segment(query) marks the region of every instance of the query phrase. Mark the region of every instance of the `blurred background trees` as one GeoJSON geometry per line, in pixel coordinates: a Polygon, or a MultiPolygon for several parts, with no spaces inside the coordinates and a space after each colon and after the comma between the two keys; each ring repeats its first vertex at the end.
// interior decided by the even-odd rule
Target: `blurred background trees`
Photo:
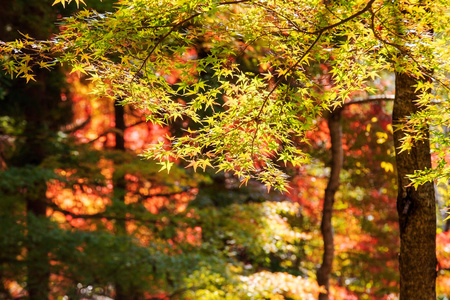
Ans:
{"type": "MultiPolygon", "coordinates": [[[[12,80],[5,74],[0,79],[0,226],[2,234],[0,241],[0,299],[74,299],[108,297],[119,299],[315,299],[320,291],[316,283],[316,271],[320,264],[323,244],[320,233],[321,206],[330,170],[330,140],[326,118],[316,118],[316,130],[310,133],[311,144],[297,144],[312,156],[312,164],[301,167],[286,166],[286,172],[291,175],[290,192],[286,194],[270,193],[260,184],[252,181],[242,187],[238,179],[223,173],[195,173],[177,161],[169,174],[153,161],[144,161],[138,156],[149,143],[167,140],[166,136],[180,135],[191,125],[180,121],[167,128],[146,123],[144,110],[119,105],[120,99],[94,99],[89,93],[93,86],[84,77],[60,68],[55,71],[36,70],[36,82],[25,83],[25,79],[12,80]]],[[[334,299],[393,299],[398,291],[397,259],[399,230],[397,223],[394,193],[396,182],[390,111],[392,104],[388,101],[370,101],[344,106],[341,111],[343,166],[340,177],[341,184],[335,198],[333,219],[335,256],[331,277],[330,296],[334,299]]],[[[20,39],[19,30],[39,39],[48,39],[57,28],[55,21],[75,8],[65,10],[40,3],[8,0],[0,14],[0,40],[20,39]]],[[[443,226],[438,236],[438,292],[443,299],[448,294],[450,259],[448,226],[443,226]]],[[[255,63],[253,50],[251,46],[237,58],[245,71],[262,72],[255,63]]],[[[387,73],[372,84],[392,95],[393,81],[387,73]]],[[[202,56],[206,50],[202,41],[197,41],[185,55],[202,56]]],[[[313,66],[314,73],[323,81],[326,77],[326,66],[313,66]]],[[[112,2],[92,3],[99,11],[111,9],[112,2]]],[[[167,82],[175,83],[179,74],[172,72],[165,75],[167,82]]],[[[212,76],[207,71],[202,76],[212,76]]]]}

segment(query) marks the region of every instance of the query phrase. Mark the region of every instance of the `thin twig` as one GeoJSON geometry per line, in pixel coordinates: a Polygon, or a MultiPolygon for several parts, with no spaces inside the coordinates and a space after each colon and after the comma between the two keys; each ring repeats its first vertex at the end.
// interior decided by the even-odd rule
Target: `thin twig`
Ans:
{"type": "MultiPolygon", "coordinates": [[[[254,135],[252,139],[251,147],[252,157],[253,159],[253,154],[254,142],[258,133],[259,124],[260,120],[259,119],[262,113],[264,108],[273,92],[276,90],[281,83],[284,77],[280,77],[276,82],[274,86],[264,99],[260,109],[258,113],[254,119],[257,123],[257,126],[254,135]]],[[[297,61],[297,62],[290,67],[285,74],[289,73],[301,63],[306,56],[312,49],[317,43],[322,35],[323,32],[320,32],[317,36],[313,43],[310,46],[297,61]]]]}
{"type": "Polygon", "coordinates": [[[297,31],[304,33],[309,34],[309,32],[302,29],[293,21],[286,16],[279,12],[269,7],[267,7],[263,5],[258,3],[253,3],[257,6],[261,7],[266,10],[271,12],[278,16],[279,16],[285,19],[293,26],[294,26],[297,31]]]}
{"type": "MultiPolygon", "coordinates": [[[[114,133],[118,134],[122,136],[124,135],[124,133],[123,131],[116,128],[110,128],[97,136],[97,137],[87,142],[88,143],[92,143],[98,140],[102,137],[107,135],[109,133],[114,133]]],[[[147,123],[147,121],[142,121],[144,120],[140,121],[139,121],[126,127],[125,130],[131,128],[131,127],[139,125],[143,123],[147,123]]]]}
{"type": "MultiPolygon", "coordinates": [[[[370,0],[366,6],[360,11],[349,17],[341,21],[331,25],[322,28],[313,32],[308,32],[311,34],[317,34],[317,36],[313,43],[311,45],[305,52],[299,60],[287,70],[286,74],[290,72],[294,68],[298,66],[298,65],[311,50],[319,40],[321,36],[324,32],[334,28],[362,14],[370,9],[375,0],[370,0]]],[[[258,114],[256,118],[254,119],[259,119],[264,107],[270,96],[275,90],[278,87],[282,80],[282,76],[275,84],[274,88],[272,89],[266,97],[258,114]]]]}
{"type": "Polygon", "coordinates": [[[132,82],[135,80],[140,72],[144,67],[149,59],[156,49],[164,40],[166,38],[173,32],[181,25],[185,23],[202,14],[203,13],[197,13],[195,14],[194,14],[188,18],[181,21],[177,23],[163,36],[159,39],[146,57],[136,72],[131,81],[132,82]]]}
{"type": "MultiPolygon", "coordinates": [[[[164,40],[166,38],[173,32],[181,25],[189,21],[202,14],[204,13],[202,12],[198,12],[183,20],[175,24],[173,24],[171,29],[164,35],[159,39],[146,57],[136,72],[131,81],[132,82],[136,79],[139,73],[145,66],[148,60],[154,52],[156,49],[164,40]]],[[[230,1],[222,2],[218,3],[218,6],[234,4],[250,2],[250,0],[240,0],[236,1],[230,1]]]]}
{"type": "Polygon", "coordinates": [[[395,100],[395,96],[391,95],[372,95],[374,96],[370,96],[363,98],[357,98],[353,99],[350,101],[342,104],[342,107],[351,106],[349,105],[357,104],[361,104],[373,102],[382,101],[391,101],[395,100]]]}
{"type": "Polygon", "coordinates": [[[415,59],[413,55],[411,55],[410,51],[397,44],[389,42],[385,40],[376,32],[374,23],[375,17],[375,13],[371,10],[370,9],[371,17],[371,25],[370,25],[373,33],[375,37],[376,38],[383,43],[383,44],[392,46],[405,56],[408,56],[417,66],[422,73],[431,79],[435,80],[437,82],[447,90],[450,91],[450,86],[444,83],[440,80],[433,76],[433,73],[421,66],[421,64],[415,59]]]}
{"type": "MultiPolygon", "coordinates": [[[[309,53],[319,40],[323,33],[340,25],[345,23],[358,16],[370,10],[371,7],[375,0],[370,0],[364,8],[351,16],[336,23],[322,28],[318,30],[311,32],[307,32],[312,35],[317,34],[317,37],[307,50],[303,54],[301,58],[293,65],[287,70],[286,74],[290,72],[299,65],[306,56],[309,53]]],[[[259,111],[257,115],[254,119],[257,123],[256,129],[254,135],[252,139],[251,145],[252,159],[254,155],[254,143],[256,139],[258,133],[259,125],[260,120],[259,119],[262,113],[264,108],[273,92],[278,88],[282,81],[283,77],[280,77],[277,81],[274,86],[265,98],[259,111]]]]}
{"type": "Polygon", "coordinates": [[[322,28],[313,32],[310,32],[310,34],[317,34],[322,33],[328,30],[336,27],[343,24],[360,15],[364,13],[365,12],[369,11],[372,5],[375,1],[376,0],[370,0],[364,8],[360,11],[336,23],[322,28]]]}

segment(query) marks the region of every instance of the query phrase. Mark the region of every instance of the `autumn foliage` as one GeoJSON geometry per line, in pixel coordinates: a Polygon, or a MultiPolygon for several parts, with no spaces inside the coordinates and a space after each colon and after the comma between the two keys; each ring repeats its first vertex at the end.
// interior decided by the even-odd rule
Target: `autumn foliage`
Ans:
{"type": "MultiPolygon", "coordinates": [[[[398,7],[381,1],[289,1],[119,1],[113,6],[100,3],[98,9],[81,9],[41,32],[35,20],[14,17],[35,8],[11,1],[12,13],[1,12],[0,62],[5,72],[0,79],[0,226],[3,234],[0,246],[0,299],[97,299],[103,297],[126,299],[313,299],[327,292],[315,282],[324,244],[320,231],[322,207],[332,164],[330,131],[327,116],[339,110],[341,120],[343,161],[339,186],[333,202],[334,264],[331,272],[329,299],[397,299],[400,281],[398,256],[400,241],[396,199],[397,183],[393,131],[405,130],[401,151],[409,151],[423,139],[427,127],[432,128],[433,169],[418,170],[409,176],[412,187],[434,180],[438,192],[437,271],[437,293],[443,300],[450,292],[450,224],[447,220],[448,103],[445,89],[448,54],[444,51],[449,19],[435,14],[446,5],[442,0],[425,8],[403,0],[398,7]],[[408,71],[417,78],[416,92],[422,93],[416,102],[424,110],[409,117],[402,126],[393,126],[391,114],[394,90],[393,72],[408,71]],[[396,17],[405,14],[401,27],[396,17]],[[33,32],[23,32],[21,25],[33,32]]],[[[82,1],[55,0],[54,7],[43,8],[42,15],[54,16],[86,3],[82,1]]]]}

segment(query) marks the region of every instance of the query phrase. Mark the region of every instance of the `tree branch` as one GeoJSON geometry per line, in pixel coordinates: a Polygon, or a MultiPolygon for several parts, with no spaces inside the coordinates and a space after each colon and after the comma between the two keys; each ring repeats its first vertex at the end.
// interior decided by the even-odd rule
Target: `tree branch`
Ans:
{"type": "MultiPolygon", "coordinates": [[[[118,128],[111,128],[105,131],[95,138],[87,142],[88,143],[92,143],[100,139],[101,137],[105,136],[109,133],[116,133],[123,136],[124,134],[125,133],[121,130],[116,129],[118,128]]],[[[146,121],[139,121],[135,123],[126,127],[126,129],[131,128],[131,127],[139,125],[140,124],[148,122],[146,121]]]]}
{"type": "Polygon", "coordinates": [[[257,6],[261,7],[266,10],[271,12],[276,15],[281,17],[288,21],[291,25],[295,27],[296,30],[303,33],[307,33],[308,34],[310,32],[301,29],[295,22],[291,20],[286,16],[269,7],[267,7],[259,3],[253,3],[257,6]]]}
{"type": "Polygon", "coordinates": [[[95,138],[87,142],[88,143],[92,143],[98,140],[102,137],[106,136],[109,133],[115,133],[119,134],[123,136],[124,133],[120,130],[118,130],[114,128],[111,128],[105,131],[95,138]]]}
{"type": "Polygon", "coordinates": [[[313,32],[308,32],[311,34],[320,34],[330,29],[334,28],[347,22],[351,20],[364,13],[365,12],[369,11],[372,5],[375,1],[376,0],[370,0],[364,8],[356,13],[336,23],[322,28],[313,32]]]}
{"type": "Polygon", "coordinates": [[[86,120],[81,122],[75,122],[64,126],[59,129],[65,133],[72,133],[82,128],[88,124],[91,120],[91,116],[88,116],[86,120]]]}
{"type": "Polygon", "coordinates": [[[353,99],[350,101],[343,104],[341,105],[344,107],[349,106],[355,104],[361,104],[373,102],[382,101],[393,101],[395,98],[395,96],[391,95],[374,95],[363,98],[357,98],[353,99]]]}
{"type": "MultiPolygon", "coordinates": [[[[86,219],[84,220],[93,219],[104,219],[109,220],[130,221],[137,221],[149,223],[156,224],[158,220],[145,219],[133,217],[127,217],[111,215],[108,215],[103,212],[92,214],[76,214],[67,210],[63,209],[58,206],[54,204],[50,204],[49,207],[50,208],[54,211],[60,212],[67,216],[67,215],[72,217],[74,219],[86,219]]],[[[151,216],[157,216],[155,215],[151,214],[153,215],[151,216]]]]}
{"type": "Polygon", "coordinates": [[[164,40],[166,38],[173,32],[181,25],[189,21],[202,14],[202,11],[201,13],[197,13],[192,15],[188,18],[181,21],[173,25],[173,26],[165,35],[161,36],[144,60],[141,65],[135,73],[131,81],[132,82],[135,80],[140,72],[144,67],[149,59],[156,49],[164,40]]]}
{"type": "MultiPolygon", "coordinates": [[[[371,7],[375,0],[370,0],[363,9],[345,19],[342,20],[334,24],[327,26],[315,31],[308,33],[313,35],[317,33],[317,37],[307,50],[303,54],[301,58],[293,65],[287,70],[286,74],[290,72],[301,63],[304,58],[312,49],[316,45],[323,33],[340,25],[345,23],[358,16],[370,10],[371,7]]],[[[254,142],[258,133],[259,123],[259,119],[265,106],[273,92],[277,89],[281,82],[283,78],[281,76],[277,81],[272,89],[265,98],[257,115],[254,119],[258,123],[252,140],[251,146],[252,156],[253,157],[254,142]]]]}
{"type": "MultiPolygon", "coordinates": [[[[259,123],[259,119],[262,113],[264,108],[273,92],[276,90],[281,83],[284,77],[280,77],[276,82],[274,86],[264,99],[260,109],[258,113],[254,119],[257,123],[257,126],[254,135],[252,139],[251,148],[251,152],[252,152],[251,156],[253,159],[253,154],[254,142],[258,133],[259,123]]],[[[286,74],[291,72],[293,69],[297,67],[317,43],[321,37],[323,32],[320,32],[317,36],[313,42],[298,60],[287,70],[286,74]]]]}
{"type": "MultiPolygon", "coordinates": [[[[103,212],[92,214],[77,214],[61,208],[57,205],[53,203],[48,203],[48,207],[54,210],[62,213],[65,215],[69,215],[75,219],[100,219],[104,218],[108,220],[134,221],[148,222],[155,223],[158,221],[156,220],[142,219],[134,217],[124,217],[112,215],[108,215],[103,212]]],[[[136,193],[144,198],[163,197],[169,197],[183,193],[190,192],[190,188],[183,188],[182,190],[174,192],[160,193],[148,195],[145,195],[141,193],[136,193]]]]}

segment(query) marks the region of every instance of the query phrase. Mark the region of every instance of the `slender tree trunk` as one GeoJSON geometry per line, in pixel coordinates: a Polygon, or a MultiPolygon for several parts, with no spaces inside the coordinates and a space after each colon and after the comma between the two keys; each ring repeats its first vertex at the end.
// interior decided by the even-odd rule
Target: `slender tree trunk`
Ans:
{"type": "MultiPolygon", "coordinates": [[[[124,107],[118,103],[117,99],[114,104],[115,122],[115,145],[114,149],[118,151],[125,151],[124,130],[125,132],[124,107]]],[[[113,180],[113,185],[114,189],[113,196],[114,200],[124,202],[125,200],[126,182],[124,176],[118,176],[114,173],[113,180]]],[[[120,300],[130,299],[131,295],[127,292],[127,288],[125,288],[120,280],[120,273],[119,278],[115,284],[116,290],[116,295],[115,299],[120,300]]],[[[126,235],[126,222],[122,220],[117,220],[115,228],[117,235],[126,235]]]]}
{"type": "Polygon", "coordinates": [[[124,106],[118,103],[120,102],[116,100],[114,105],[115,119],[115,149],[121,151],[125,151],[125,149],[124,132],[126,128],[124,116],[124,106]]]}
{"type": "MultiPolygon", "coordinates": [[[[26,262],[27,270],[27,289],[30,300],[49,300],[50,267],[49,252],[49,248],[45,238],[45,229],[42,225],[46,218],[47,203],[48,199],[46,197],[47,184],[45,179],[36,180],[33,186],[24,188],[24,196],[26,207],[27,233],[27,258],[26,262]]],[[[15,158],[16,165],[22,168],[33,167],[38,167],[45,159],[49,154],[48,146],[50,133],[48,126],[53,120],[45,119],[44,111],[57,103],[58,99],[47,95],[47,83],[41,85],[33,86],[27,89],[27,94],[34,95],[30,99],[31,104],[26,106],[24,109],[26,123],[25,134],[25,146],[20,150],[15,158]]]]}
{"type": "Polygon", "coordinates": [[[329,300],[329,282],[332,269],[332,265],[334,257],[334,235],[332,221],[333,206],[335,199],[335,194],[339,187],[340,182],[339,178],[343,163],[342,135],[341,114],[342,108],[336,108],[330,115],[328,119],[328,125],[330,133],[331,147],[331,168],[329,180],[325,192],[322,214],[321,228],[324,244],[324,249],[322,263],[317,272],[317,280],[319,285],[325,287],[328,293],[321,293],[319,296],[319,300],[329,300]]]}
{"type": "MultiPolygon", "coordinates": [[[[411,174],[416,170],[421,170],[425,168],[431,168],[430,146],[428,137],[422,141],[418,142],[409,152],[405,151],[399,154],[399,148],[404,132],[397,129],[394,133],[394,144],[395,148],[398,174],[398,187],[397,208],[399,217],[401,246],[399,259],[400,271],[400,300],[436,300],[435,286],[436,282],[436,268],[437,264],[436,253],[436,204],[433,183],[429,182],[415,189],[405,187],[410,183],[405,175],[411,174]]],[[[413,103],[418,97],[413,86],[418,83],[415,79],[403,73],[396,73],[396,94],[393,111],[393,126],[403,123],[408,116],[420,109],[413,103]]]]}
{"type": "MultiPolygon", "coordinates": [[[[124,106],[120,104],[117,99],[114,104],[115,122],[115,150],[125,152],[125,148],[124,133],[126,128],[124,116],[124,106]]],[[[126,184],[125,176],[116,176],[116,173],[113,177],[113,186],[114,188],[113,193],[113,198],[118,201],[125,202],[126,184]]],[[[126,234],[126,222],[119,219],[116,223],[116,234],[121,235],[126,234]]]]}
{"type": "MultiPolygon", "coordinates": [[[[47,185],[45,180],[40,180],[35,182],[33,187],[28,187],[24,194],[26,206],[27,226],[27,289],[30,300],[47,300],[49,297],[50,265],[48,249],[44,236],[41,224],[46,218],[47,202],[46,193],[47,185]]],[[[22,157],[24,164],[39,165],[44,159],[46,155],[43,145],[48,142],[45,138],[41,138],[44,130],[40,122],[32,122],[33,118],[29,117],[28,121],[27,130],[28,134],[27,139],[28,146],[22,157]]]]}
{"type": "Polygon", "coordinates": [[[27,221],[28,233],[27,237],[28,241],[27,254],[27,289],[30,300],[45,300],[49,299],[50,265],[46,242],[42,238],[43,233],[39,232],[40,227],[36,228],[35,223],[39,224],[43,221],[38,220],[46,218],[46,212],[47,208],[46,199],[46,183],[44,180],[42,183],[26,195],[26,201],[27,221]]]}
{"type": "MultiPolygon", "coordinates": [[[[124,106],[120,104],[117,99],[114,104],[115,120],[115,150],[125,152],[125,148],[124,133],[126,128],[124,116],[124,106]]],[[[126,184],[125,176],[117,176],[113,176],[113,182],[114,192],[113,198],[122,202],[125,202],[126,184]]],[[[126,222],[121,220],[116,221],[116,234],[121,235],[126,234],[126,222]]]]}
{"type": "MultiPolygon", "coordinates": [[[[120,101],[116,101],[114,106],[115,116],[115,145],[114,150],[126,152],[125,146],[124,133],[126,129],[125,118],[124,120],[125,113],[124,106],[118,103],[120,101]]],[[[142,295],[132,284],[128,286],[124,286],[119,280],[116,284],[116,300],[136,300],[143,299],[142,295]]],[[[114,199],[125,202],[126,186],[126,180],[124,175],[122,176],[114,176],[114,180],[113,184],[114,188],[114,199]]],[[[116,233],[119,235],[127,235],[126,225],[126,221],[121,220],[116,222],[116,233]]]]}

